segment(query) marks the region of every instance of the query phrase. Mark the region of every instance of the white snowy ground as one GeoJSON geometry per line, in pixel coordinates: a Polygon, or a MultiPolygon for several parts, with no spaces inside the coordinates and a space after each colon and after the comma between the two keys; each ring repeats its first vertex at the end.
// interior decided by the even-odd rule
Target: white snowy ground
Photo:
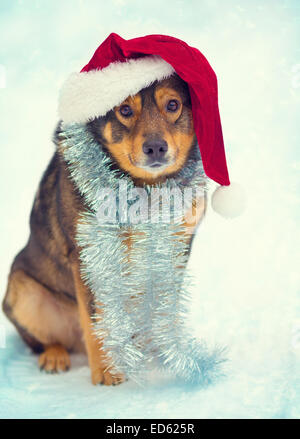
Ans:
{"type": "Polygon", "coordinates": [[[227,345],[229,349],[225,378],[206,389],[190,387],[166,374],[151,372],[143,388],[130,381],[118,387],[94,387],[90,384],[89,371],[85,357],[72,357],[73,367],[67,374],[47,375],[39,372],[36,359],[24,345],[10,324],[0,315],[0,417],[49,418],[127,418],[147,417],[184,418],[295,418],[300,416],[300,391],[299,234],[295,223],[299,220],[299,201],[297,179],[300,170],[299,137],[300,64],[299,37],[299,1],[248,1],[238,2],[233,0],[205,1],[159,1],[113,0],[109,2],[89,0],[5,1],[0,4],[1,47],[0,52],[0,112],[1,152],[0,189],[1,247],[0,260],[1,296],[5,293],[7,275],[12,258],[27,241],[29,212],[38,181],[53,151],[50,140],[56,120],[57,94],[62,81],[70,71],[80,69],[88,60],[99,43],[113,30],[126,38],[151,33],[162,33],[177,36],[196,46],[208,57],[219,77],[220,109],[231,179],[242,183],[248,192],[248,210],[241,218],[225,221],[210,210],[195,239],[190,267],[195,279],[189,321],[195,334],[207,340],[210,345],[217,343],[227,345]]]}

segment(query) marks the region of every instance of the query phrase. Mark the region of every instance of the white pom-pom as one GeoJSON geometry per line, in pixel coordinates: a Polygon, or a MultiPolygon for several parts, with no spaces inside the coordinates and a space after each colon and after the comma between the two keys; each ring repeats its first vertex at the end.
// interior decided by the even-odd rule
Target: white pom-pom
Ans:
{"type": "Polygon", "coordinates": [[[219,186],[214,192],[211,199],[211,203],[213,210],[222,216],[228,218],[233,218],[238,216],[242,214],[246,207],[246,197],[245,192],[241,185],[236,183],[232,183],[228,186],[219,186]]]}

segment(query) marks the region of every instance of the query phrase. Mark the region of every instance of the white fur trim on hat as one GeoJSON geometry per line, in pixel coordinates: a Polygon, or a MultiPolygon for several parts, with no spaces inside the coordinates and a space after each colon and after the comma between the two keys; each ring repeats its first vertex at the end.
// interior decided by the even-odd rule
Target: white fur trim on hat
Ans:
{"type": "Polygon", "coordinates": [[[117,62],[113,63],[101,70],[92,70],[88,72],[72,73],[63,85],[61,90],[58,109],[59,117],[66,123],[83,123],[100,116],[104,115],[114,107],[121,104],[128,96],[134,95],[144,88],[149,86],[156,80],[161,80],[168,77],[174,73],[174,68],[159,56],[147,56],[142,58],[133,59],[123,62],[117,62]]]}
{"type": "Polygon", "coordinates": [[[220,186],[213,192],[211,200],[212,209],[222,216],[228,218],[233,218],[238,216],[242,214],[246,207],[246,197],[245,192],[242,186],[236,183],[232,183],[228,186],[220,186]]]}

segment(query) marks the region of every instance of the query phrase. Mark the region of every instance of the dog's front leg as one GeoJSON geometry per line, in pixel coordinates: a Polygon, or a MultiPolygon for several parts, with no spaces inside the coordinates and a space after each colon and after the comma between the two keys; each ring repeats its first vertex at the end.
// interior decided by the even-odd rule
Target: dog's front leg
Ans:
{"type": "MultiPolygon", "coordinates": [[[[101,340],[97,338],[93,330],[93,326],[91,316],[93,306],[92,305],[92,301],[91,292],[82,280],[80,273],[80,267],[78,257],[74,257],[72,264],[72,269],[79,313],[80,322],[82,330],[90,368],[91,370],[91,378],[94,385],[98,384],[111,385],[121,384],[124,380],[124,376],[121,374],[113,374],[109,365],[107,356],[103,349],[101,340]]],[[[98,312],[100,319],[102,314],[98,312]]]]}

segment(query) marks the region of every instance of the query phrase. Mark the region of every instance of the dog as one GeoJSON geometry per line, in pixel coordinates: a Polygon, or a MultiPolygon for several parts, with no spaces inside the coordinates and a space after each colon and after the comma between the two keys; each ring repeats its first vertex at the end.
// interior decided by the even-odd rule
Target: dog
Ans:
{"type": "MultiPolygon", "coordinates": [[[[105,355],[101,341],[94,336],[91,317],[94,309],[92,294],[80,275],[79,249],[75,238],[77,225],[80,214],[85,208],[84,200],[70,178],[69,170],[59,150],[61,124],[59,123],[54,136],[56,150],[41,180],[34,202],[30,218],[30,236],[27,244],[14,259],[9,276],[7,290],[3,303],[3,311],[16,328],[22,338],[39,357],[38,362],[40,368],[50,373],[66,371],[70,368],[70,352],[86,352],[91,370],[91,379],[93,384],[115,385],[124,381],[125,377],[121,374],[112,373],[109,367],[105,366],[105,355]]],[[[168,78],[155,82],[135,95],[129,97],[118,106],[103,116],[87,122],[87,128],[113,161],[115,169],[130,176],[137,186],[158,184],[175,175],[184,167],[194,148],[198,148],[194,129],[189,90],[187,84],[175,73],[168,78]]],[[[207,198],[203,197],[200,203],[192,203],[191,210],[194,221],[185,224],[186,228],[184,238],[191,242],[194,230],[205,214],[207,198]]],[[[128,242],[128,252],[130,252],[130,242],[128,242]]]]}

